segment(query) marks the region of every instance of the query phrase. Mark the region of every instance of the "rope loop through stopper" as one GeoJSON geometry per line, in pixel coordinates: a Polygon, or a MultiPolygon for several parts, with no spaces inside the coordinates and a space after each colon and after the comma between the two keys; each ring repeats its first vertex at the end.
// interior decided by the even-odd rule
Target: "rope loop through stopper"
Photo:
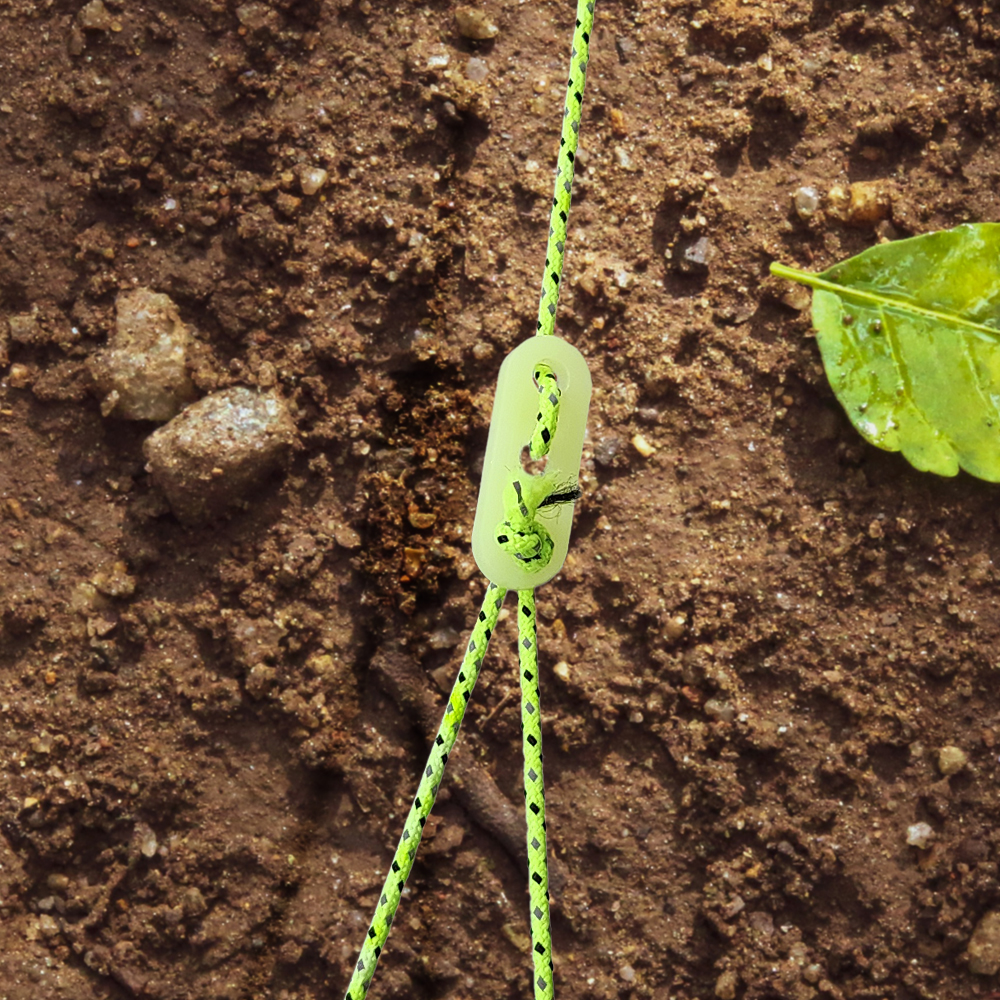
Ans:
{"type": "Polygon", "coordinates": [[[558,425],[561,392],[556,374],[548,364],[539,361],[533,372],[533,380],[539,394],[539,410],[537,414],[535,428],[529,444],[529,453],[532,460],[539,460],[548,454],[558,425]]]}

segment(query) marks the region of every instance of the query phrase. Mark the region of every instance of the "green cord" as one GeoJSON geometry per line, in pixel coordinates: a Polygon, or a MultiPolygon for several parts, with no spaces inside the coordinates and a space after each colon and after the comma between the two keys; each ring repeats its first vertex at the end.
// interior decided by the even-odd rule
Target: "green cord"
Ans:
{"type": "Polygon", "coordinates": [[[589,55],[589,46],[594,20],[594,0],[578,0],[576,24],[572,45],[570,74],[568,82],[548,239],[537,326],[537,335],[552,335],[554,332],[560,282],[562,274],[573,179],[582,113],[582,106],[589,55]]]}
{"type": "Polygon", "coordinates": [[[549,903],[544,790],[542,766],[542,737],[538,674],[538,656],[534,589],[518,590],[518,643],[522,704],[523,750],[531,931],[535,1000],[553,1000],[554,992],[549,903]]]}
{"type": "MultiPolygon", "coordinates": [[[[542,336],[554,335],[559,292],[564,262],[566,239],[587,69],[589,61],[589,47],[594,21],[595,0],[578,0],[576,22],[572,45],[570,71],[567,88],[543,274],[536,333],[542,336]]],[[[547,366],[539,365],[534,378],[541,398],[536,426],[529,448],[531,458],[536,460],[546,455],[558,424],[560,390],[554,373],[547,366]]]]}
{"type": "Polygon", "coordinates": [[[532,375],[539,392],[539,411],[536,418],[536,425],[529,444],[530,459],[537,460],[547,455],[557,427],[561,392],[555,372],[546,363],[539,363],[532,375]]]}
{"type": "Polygon", "coordinates": [[[364,1000],[399,904],[403,888],[412,868],[425,823],[433,807],[449,755],[453,748],[506,594],[505,590],[489,582],[481,609],[420,782],[355,969],[345,995],[345,1000],[364,1000]]]}
{"type": "MultiPolygon", "coordinates": [[[[490,583],[457,677],[358,960],[344,1000],[364,1000],[414,862],[424,826],[434,804],[449,755],[452,751],[507,590],[490,583]]],[[[535,1000],[555,1000],[549,905],[535,601],[533,589],[518,590],[518,642],[522,697],[522,718],[531,930],[533,951],[535,1000]]],[[[594,0],[578,0],[576,19],[537,325],[537,335],[553,336],[565,251],[566,237],[595,5],[594,0]]],[[[527,476],[509,486],[505,500],[506,526],[512,529],[511,555],[520,560],[546,565],[551,557],[552,540],[534,516],[549,494],[549,502],[558,502],[544,477],[527,476]]],[[[554,370],[539,363],[533,376],[540,397],[537,423],[528,448],[532,460],[546,456],[557,429],[561,391],[554,370]]]]}
{"type": "MultiPolygon", "coordinates": [[[[536,625],[534,590],[518,590],[519,666],[521,676],[523,744],[531,930],[534,971],[533,987],[535,1000],[554,1000],[554,990],[548,884],[536,625]]],[[[595,5],[593,0],[578,0],[565,104],[536,333],[542,336],[554,335],[560,284],[563,270],[567,230],[595,5]]],[[[516,496],[504,496],[506,520],[499,530],[503,536],[510,530],[509,552],[524,563],[536,560],[539,567],[548,564],[553,542],[535,516],[547,492],[543,485],[544,477],[525,477],[511,485],[516,496]]],[[[541,401],[528,452],[534,460],[546,455],[557,430],[561,392],[554,370],[540,363],[533,374],[541,401]]]]}

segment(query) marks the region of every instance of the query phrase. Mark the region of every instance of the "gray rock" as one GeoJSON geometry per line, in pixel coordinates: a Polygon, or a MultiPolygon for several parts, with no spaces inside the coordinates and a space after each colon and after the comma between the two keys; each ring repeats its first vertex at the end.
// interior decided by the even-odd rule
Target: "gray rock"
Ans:
{"type": "Polygon", "coordinates": [[[187,355],[192,337],[169,296],[143,288],[118,295],[116,326],[107,347],[90,361],[91,373],[104,398],[101,407],[103,415],[135,420],[166,421],[175,416],[183,406],[197,397],[187,366],[187,355]]]}
{"type": "Polygon", "coordinates": [[[986,913],[976,927],[967,947],[967,953],[970,971],[979,975],[995,975],[1000,969],[1000,911],[994,910],[986,913]]]}
{"type": "Polygon", "coordinates": [[[622,438],[616,434],[607,434],[600,437],[594,447],[594,459],[597,464],[603,467],[611,467],[615,464],[615,460],[623,453],[624,443],[622,438]]]}
{"type": "Polygon", "coordinates": [[[716,254],[715,246],[707,236],[702,236],[684,250],[680,260],[680,268],[683,272],[695,274],[703,274],[707,272],[716,254]]]}
{"type": "Polygon", "coordinates": [[[295,437],[295,428],[285,403],[276,394],[263,394],[241,387],[212,394],[192,405],[149,437],[143,446],[148,469],[179,519],[187,524],[198,524],[220,514],[231,504],[252,498],[254,489],[269,475],[283,466],[290,454],[295,437]]]}

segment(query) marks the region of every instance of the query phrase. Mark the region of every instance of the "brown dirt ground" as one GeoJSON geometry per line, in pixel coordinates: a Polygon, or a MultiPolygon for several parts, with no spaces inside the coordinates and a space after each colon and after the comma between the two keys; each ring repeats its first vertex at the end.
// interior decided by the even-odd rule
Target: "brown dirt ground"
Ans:
{"type": "MultiPolygon", "coordinates": [[[[37,310],[0,369],[0,616],[0,998],[313,999],[341,997],[426,750],[426,737],[483,591],[468,545],[494,380],[504,353],[532,331],[573,3],[527,0],[490,4],[500,34],[481,44],[458,36],[452,2],[107,0],[104,24],[86,30],[68,0],[0,1],[0,321],[37,310]],[[276,387],[293,408],[301,443],[287,470],[217,523],[188,529],[175,520],[145,473],[140,445],[154,427],[102,418],[86,364],[112,328],[116,292],[136,285],[171,294],[201,344],[193,375],[201,394],[232,385],[276,387]],[[302,196],[298,174],[319,165],[331,178],[319,195],[302,196]],[[465,76],[470,56],[487,60],[485,81],[465,76]]],[[[925,476],[859,441],[827,387],[802,299],[766,275],[773,258],[818,269],[884,239],[1000,216],[1000,11],[992,0],[852,4],[833,0],[599,0],[560,330],[587,355],[596,382],[574,548],[562,576],[539,592],[558,996],[582,1000],[752,998],[903,1000],[987,996],[995,983],[969,970],[965,950],[976,922],[1000,901],[997,486],[925,476]],[[801,221],[791,193],[869,180],[881,183],[881,208],[853,227],[828,209],[801,221]],[[906,846],[907,827],[922,820],[934,830],[927,850],[906,846]],[[968,766],[942,777],[938,749],[962,749],[968,766]],[[644,459],[630,442],[640,432],[656,450],[644,459]]],[[[521,802],[513,621],[500,628],[371,996],[495,1000],[528,996],[526,894],[514,808],[521,802]]]]}

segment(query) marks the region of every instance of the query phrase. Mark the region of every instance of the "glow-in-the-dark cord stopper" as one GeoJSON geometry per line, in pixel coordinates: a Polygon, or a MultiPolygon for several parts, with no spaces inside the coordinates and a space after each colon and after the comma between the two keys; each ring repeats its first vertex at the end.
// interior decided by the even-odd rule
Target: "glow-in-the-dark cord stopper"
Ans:
{"type": "Polygon", "coordinates": [[[578,479],[591,392],[591,379],[584,356],[567,342],[554,336],[536,336],[518,346],[504,361],[499,373],[473,533],[473,553],[480,571],[496,585],[509,589],[534,588],[556,576],[567,555],[573,515],[573,497],[578,479]],[[557,430],[551,442],[542,481],[522,465],[522,455],[534,432],[539,414],[539,401],[533,375],[540,363],[548,365],[556,375],[561,396],[557,430]],[[523,538],[512,538],[508,526],[518,533],[527,529],[524,522],[536,519],[552,544],[545,543],[544,558],[534,558],[532,548],[523,544],[523,538]],[[553,497],[552,503],[537,502],[547,488],[553,497]]]}

